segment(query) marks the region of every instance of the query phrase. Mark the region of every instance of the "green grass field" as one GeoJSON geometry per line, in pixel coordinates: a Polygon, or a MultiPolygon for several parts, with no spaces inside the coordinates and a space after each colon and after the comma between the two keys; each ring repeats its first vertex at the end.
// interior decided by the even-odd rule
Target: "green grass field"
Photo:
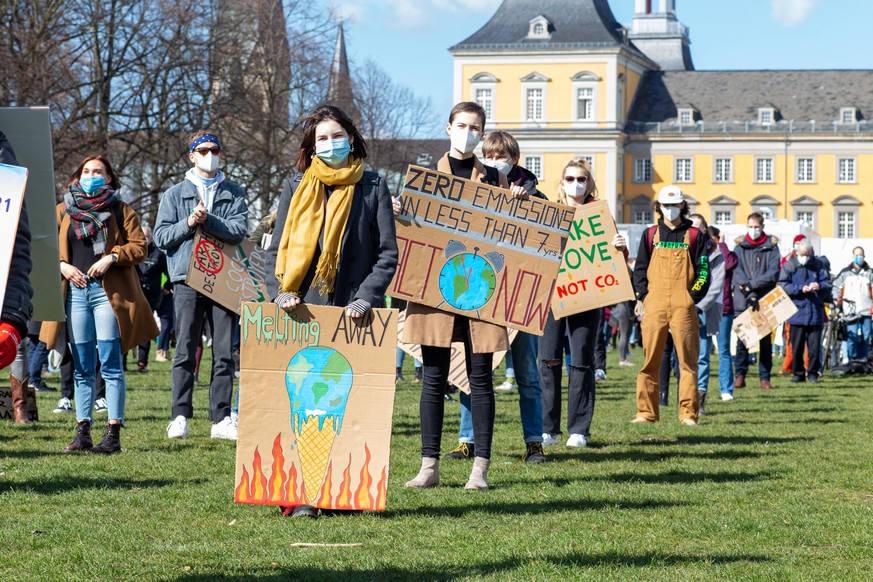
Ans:
{"type": "MultiPolygon", "coordinates": [[[[611,352],[609,379],[600,384],[589,449],[550,448],[548,464],[528,466],[519,461],[523,448],[515,393],[498,395],[497,423],[489,492],[463,490],[471,462],[443,462],[440,488],[408,491],[401,486],[419,466],[418,389],[410,383],[412,363],[397,391],[388,512],[300,521],[281,517],[275,508],[233,504],[234,442],[209,440],[206,385],[201,384],[194,395],[198,410],[188,441],[168,441],[165,431],[169,418],[169,364],[151,364],[149,375],[129,374],[127,427],[122,434],[123,453],[107,457],[62,454],[74,431],[74,415],[52,414],[58,393],[39,393],[40,423],[23,426],[0,422],[0,576],[2,580],[119,580],[314,579],[359,580],[653,580],[870,580],[873,563],[873,378],[825,378],[823,384],[791,384],[776,376],[774,390],[740,389],[734,402],[710,401],[700,427],[680,427],[675,416],[675,389],[658,425],[632,425],[635,368],[618,368],[611,352]],[[295,542],[360,543],[361,547],[291,547],[295,542]]],[[[457,403],[449,403],[443,445],[445,452],[457,443],[457,403]]],[[[98,418],[94,428],[97,437],[106,421],[98,418]]],[[[57,387],[56,375],[46,380],[57,387]]]]}

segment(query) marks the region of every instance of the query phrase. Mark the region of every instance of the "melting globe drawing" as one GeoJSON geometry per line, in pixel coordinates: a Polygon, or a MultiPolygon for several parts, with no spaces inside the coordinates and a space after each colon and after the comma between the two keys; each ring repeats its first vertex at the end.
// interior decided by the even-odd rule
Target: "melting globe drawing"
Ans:
{"type": "Polygon", "coordinates": [[[339,352],[329,347],[309,346],[293,356],[288,365],[285,378],[291,409],[292,430],[297,439],[305,494],[310,501],[314,500],[324,480],[332,446],[341,429],[342,422],[352,385],[353,371],[347,359],[339,352]]]}
{"type": "Polygon", "coordinates": [[[442,266],[439,277],[439,289],[442,296],[448,304],[457,309],[464,310],[477,310],[486,304],[493,294],[496,287],[497,279],[495,269],[484,256],[468,252],[464,252],[449,258],[442,266]]]}

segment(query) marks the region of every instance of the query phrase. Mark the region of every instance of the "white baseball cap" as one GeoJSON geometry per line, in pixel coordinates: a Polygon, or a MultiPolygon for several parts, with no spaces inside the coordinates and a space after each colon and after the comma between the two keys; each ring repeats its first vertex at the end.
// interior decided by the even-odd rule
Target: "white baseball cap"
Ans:
{"type": "Polygon", "coordinates": [[[662,188],[659,192],[657,201],[662,204],[678,204],[684,202],[684,194],[678,186],[673,185],[669,185],[662,188]]]}

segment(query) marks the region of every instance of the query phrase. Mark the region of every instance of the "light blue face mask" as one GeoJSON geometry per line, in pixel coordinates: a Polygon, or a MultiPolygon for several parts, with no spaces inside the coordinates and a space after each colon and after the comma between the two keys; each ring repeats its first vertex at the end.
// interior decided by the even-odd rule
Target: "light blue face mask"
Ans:
{"type": "Polygon", "coordinates": [[[316,145],[316,155],[329,165],[334,166],[344,162],[351,152],[351,148],[347,138],[339,138],[328,141],[320,142],[316,145]]]}
{"type": "Polygon", "coordinates": [[[863,264],[864,260],[864,256],[860,255],[855,255],[854,258],[854,263],[859,266],[863,264]]]}
{"type": "Polygon", "coordinates": [[[102,188],[105,184],[105,179],[101,176],[82,176],[79,180],[80,186],[85,193],[90,194],[102,188]]]}

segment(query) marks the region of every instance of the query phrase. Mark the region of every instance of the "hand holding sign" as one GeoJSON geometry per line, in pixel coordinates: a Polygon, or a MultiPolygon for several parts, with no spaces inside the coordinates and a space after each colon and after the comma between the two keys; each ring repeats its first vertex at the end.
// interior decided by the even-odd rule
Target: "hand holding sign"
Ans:
{"type": "Polygon", "coordinates": [[[189,228],[196,228],[196,226],[202,224],[207,220],[208,212],[202,200],[200,200],[197,205],[188,218],[188,224],[189,228]]]}

